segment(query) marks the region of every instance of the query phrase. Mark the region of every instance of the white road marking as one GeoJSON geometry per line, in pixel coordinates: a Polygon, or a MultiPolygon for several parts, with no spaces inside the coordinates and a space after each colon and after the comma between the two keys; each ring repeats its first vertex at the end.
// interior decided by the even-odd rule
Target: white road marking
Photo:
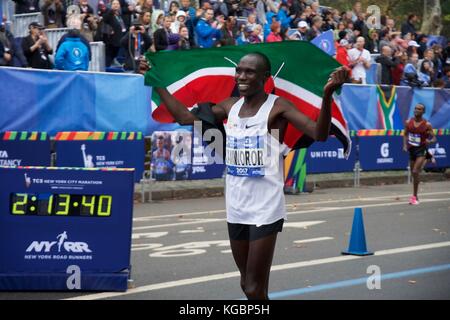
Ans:
{"type": "Polygon", "coordinates": [[[227,220],[225,219],[200,219],[197,221],[185,222],[166,224],[149,226],[135,227],[134,226],[133,230],[155,229],[156,228],[169,227],[176,226],[189,225],[203,223],[207,223],[223,221],[227,220]]]}
{"type": "MultiPolygon", "coordinates": [[[[103,299],[128,295],[141,293],[158,290],[195,284],[238,277],[240,276],[240,272],[228,272],[192,278],[177,280],[166,282],[147,285],[128,290],[127,292],[121,292],[113,293],[109,292],[92,294],[70,298],[65,300],[88,300],[103,299]]],[[[370,255],[369,257],[351,256],[337,256],[335,257],[297,262],[273,266],[271,270],[273,271],[277,271],[300,268],[339,262],[355,260],[364,258],[367,259],[373,259],[370,255]]],[[[398,248],[377,251],[374,256],[381,256],[388,255],[432,249],[448,247],[450,246],[450,241],[442,242],[398,248]]]]}
{"type": "MultiPolygon", "coordinates": [[[[393,194],[388,196],[370,197],[358,198],[340,199],[311,202],[306,202],[286,204],[287,209],[291,208],[296,209],[296,207],[315,205],[321,205],[329,203],[337,203],[357,201],[371,201],[387,199],[391,199],[395,197],[401,198],[405,197],[409,200],[410,194],[405,194],[397,195],[393,194]]],[[[193,212],[180,213],[172,214],[162,215],[142,217],[133,218],[133,221],[140,222],[144,222],[150,220],[156,220],[161,218],[178,217],[182,218],[183,217],[195,215],[215,214],[218,213],[225,213],[225,209],[221,209],[215,210],[193,212]]],[[[421,197],[426,196],[448,194],[450,194],[450,192],[432,192],[430,193],[421,193],[421,197]]]]}
{"type": "Polygon", "coordinates": [[[283,225],[283,227],[304,228],[305,230],[307,227],[319,224],[326,222],[327,221],[304,221],[302,222],[285,222],[283,225]]]}
{"type": "Polygon", "coordinates": [[[314,242],[321,241],[329,240],[333,240],[335,238],[331,237],[317,237],[319,238],[314,238],[301,240],[297,240],[293,241],[293,243],[298,244],[314,242]]]}
{"type": "Polygon", "coordinates": [[[193,230],[182,230],[177,233],[184,234],[198,233],[202,233],[206,231],[202,229],[197,229],[193,230]]]}
{"type": "MultiPolygon", "coordinates": [[[[327,207],[316,209],[286,212],[288,216],[293,215],[309,213],[322,212],[332,211],[351,210],[357,207],[362,208],[382,207],[389,206],[395,206],[409,204],[408,201],[401,202],[400,200],[395,202],[391,202],[374,204],[356,205],[347,206],[341,207],[327,207]]],[[[133,230],[138,230],[153,229],[165,227],[171,227],[204,223],[223,222],[227,220],[224,218],[222,219],[218,218],[216,219],[200,219],[199,221],[185,222],[167,224],[135,227],[134,226],[133,230]]],[[[426,203],[445,201],[450,201],[450,198],[425,199],[421,198],[421,204],[426,203]]]]}
{"type": "Polygon", "coordinates": [[[166,235],[170,232],[151,232],[149,233],[133,233],[132,236],[132,240],[143,239],[154,238],[158,238],[166,235]]]}

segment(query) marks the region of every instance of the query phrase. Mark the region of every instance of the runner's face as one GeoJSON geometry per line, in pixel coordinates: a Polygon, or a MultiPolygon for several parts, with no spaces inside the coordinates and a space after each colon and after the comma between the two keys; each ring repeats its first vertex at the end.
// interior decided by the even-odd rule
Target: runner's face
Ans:
{"type": "Polygon", "coordinates": [[[421,105],[416,105],[415,110],[414,108],[414,113],[415,117],[422,117],[422,116],[424,113],[424,107],[421,105]]]}
{"type": "Polygon", "coordinates": [[[242,58],[238,65],[236,69],[235,80],[238,86],[239,91],[242,96],[251,96],[264,89],[264,85],[266,78],[263,71],[258,59],[251,56],[247,56],[242,58]]]}

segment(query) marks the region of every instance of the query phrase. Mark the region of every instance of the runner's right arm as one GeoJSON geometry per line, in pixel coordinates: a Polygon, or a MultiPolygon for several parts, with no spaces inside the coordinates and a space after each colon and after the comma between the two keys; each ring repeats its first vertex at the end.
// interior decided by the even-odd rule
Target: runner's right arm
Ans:
{"type": "MultiPolygon", "coordinates": [[[[195,121],[200,121],[201,119],[190,112],[186,106],[172,95],[166,88],[154,88],[159,95],[166,107],[177,123],[181,125],[193,125],[195,121]]],[[[211,108],[213,114],[215,118],[216,122],[221,122],[228,116],[222,103],[219,103],[211,108]]],[[[147,61],[141,58],[139,66],[139,73],[144,75],[150,68],[147,61]]]]}

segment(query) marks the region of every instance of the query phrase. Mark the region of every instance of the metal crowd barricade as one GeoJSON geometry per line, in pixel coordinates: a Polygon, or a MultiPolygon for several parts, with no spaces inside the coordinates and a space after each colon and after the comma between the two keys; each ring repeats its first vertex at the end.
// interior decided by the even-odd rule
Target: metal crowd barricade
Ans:
{"type": "Polygon", "coordinates": [[[89,71],[93,71],[104,72],[105,70],[105,44],[101,41],[99,42],[92,42],[90,43],[92,56],[91,59],[89,66],[89,71]]]}
{"type": "Polygon", "coordinates": [[[52,28],[50,29],[45,29],[45,32],[47,36],[49,44],[55,53],[58,42],[62,36],[68,32],[70,30],[67,28],[52,28]]]}
{"type": "Polygon", "coordinates": [[[0,1],[2,9],[2,12],[8,22],[10,22],[12,21],[15,9],[15,5],[13,1],[11,0],[2,0],[4,1],[0,1]]]}
{"type": "Polygon", "coordinates": [[[28,27],[31,22],[38,22],[42,24],[43,24],[43,15],[39,12],[37,13],[20,14],[16,14],[12,17],[14,17],[13,22],[13,29],[12,31],[15,37],[24,37],[28,36],[29,32],[28,27]]]}

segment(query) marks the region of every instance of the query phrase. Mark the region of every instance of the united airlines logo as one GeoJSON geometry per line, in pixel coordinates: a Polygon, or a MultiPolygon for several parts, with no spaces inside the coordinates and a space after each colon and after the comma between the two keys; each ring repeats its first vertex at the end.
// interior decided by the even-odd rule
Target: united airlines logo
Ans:
{"type": "Polygon", "coordinates": [[[336,152],[336,150],[324,151],[312,151],[310,154],[311,158],[321,158],[325,159],[327,158],[334,159],[332,158],[339,159],[345,159],[344,150],[343,148],[338,148],[336,152]]]}
{"type": "Polygon", "coordinates": [[[26,252],[25,259],[30,260],[41,260],[45,259],[50,260],[91,260],[93,256],[88,254],[92,253],[89,247],[88,243],[79,241],[69,241],[69,237],[66,231],[64,231],[55,237],[56,239],[52,241],[34,241],[27,247],[26,252]]]}

